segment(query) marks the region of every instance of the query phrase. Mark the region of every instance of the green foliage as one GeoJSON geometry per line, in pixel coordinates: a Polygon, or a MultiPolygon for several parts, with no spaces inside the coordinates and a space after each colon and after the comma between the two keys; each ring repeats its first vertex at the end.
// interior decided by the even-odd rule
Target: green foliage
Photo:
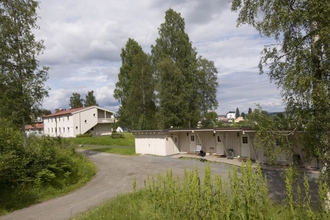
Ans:
{"type": "Polygon", "coordinates": [[[188,35],[185,31],[185,24],[184,20],[179,13],[175,12],[172,8],[165,12],[165,22],[161,24],[158,32],[159,36],[156,40],[156,44],[152,45],[152,49],[151,53],[155,70],[155,76],[157,81],[156,90],[158,95],[159,105],[159,114],[161,121],[160,128],[179,127],[196,127],[202,112],[204,115],[207,111],[217,107],[218,103],[216,99],[217,79],[217,72],[213,62],[200,57],[197,60],[197,52],[193,47],[188,35]]]}
{"type": "Polygon", "coordinates": [[[83,105],[84,99],[82,99],[80,94],[78,93],[72,93],[72,97],[71,95],[70,100],[69,106],[72,108],[76,108],[83,107],[83,105]]]}
{"type": "Polygon", "coordinates": [[[218,102],[216,96],[217,89],[218,85],[217,78],[217,70],[214,65],[214,62],[206,59],[199,56],[197,62],[197,70],[196,77],[195,81],[197,85],[197,89],[198,97],[195,101],[200,103],[200,108],[202,115],[204,115],[209,111],[217,108],[218,106],[218,102]]]}
{"type": "MultiPolygon", "coordinates": [[[[310,206],[310,197],[308,193],[308,181],[306,177],[304,183],[305,184],[306,196],[301,196],[301,200],[292,200],[292,210],[289,209],[289,202],[284,202],[280,204],[276,204],[269,200],[267,180],[263,175],[259,165],[256,169],[252,168],[251,160],[240,167],[240,171],[235,167],[230,168],[230,174],[229,183],[225,182],[220,175],[212,175],[209,164],[204,167],[204,177],[200,179],[197,167],[191,171],[184,171],[182,178],[174,177],[171,170],[166,171],[165,175],[149,176],[145,181],[144,188],[140,189],[137,188],[136,178],[133,183],[133,193],[123,195],[111,200],[100,206],[74,219],[226,219],[230,220],[243,219],[328,219],[326,210],[313,210],[310,206]],[[293,210],[295,215],[291,216],[293,210]]],[[[294,175],[288,173],[288,184],[294,183],[294,175]]],[[[287,191],[293,194],[292,187],[287,191]]]]}
{"type": "Polygon", "coordinates": [[[122,66],[118,75],[118,82],[116,83],[116,87],[114,91],[114,95],[115,99],[119,100],[121,104],[120,108],[118,112],[120,125],[127,127],[130,129],[155,129],[155,117],[156,110],[154,90],[155,90],[155,80],[153,77],[153,72],[149,56],[143,52],[142,48],[134,39],[128,39],[124,49],[122,47],[121,59],[122,57],[122,66]]]}
{"type": "Polygon", "coordinates": [[[204,120],[202,120],[202,126],[200,127],[205,128],[212,128],[217,127],[218,120],[218,116],[216,112],[212,111],[211,112],[207,112],[205,115],[204,120]]]}
{"type": "Polygon", "coordinates": [[[257,149],[263,149],[267,157],[267,163],[271,164],[275,163],[277,157],[284,153],[288,156],[295,151],[293,150],[298,147],[297,139],[298,135],[296,130],[289,129],[283,129],[288,127],[284,125],[286,125],[290,120],[290,119],[285,118],[283,114],[278,115],[273,118],[269,117],[267,112],[263,111],[261,107],[258,104],[258,108],[249,114],[245,124],[257,131],[254,143],[257,149]]]}
{"type": "Polygon", "coordinates": [[[43,41],[37,41],[33,33],[33,29],[38,29],[37,22],[37,10],[39,3],[33,0],[18,0],[14,1],[8,0],[3,0],[0,4],[0,94],[0,118],[5,118],[13,122],[13,124],[24,133],[24,126],[31,123],[31,118],[37,111],[44,97],[48,95],[47,87],[44,84],[48,77],[47,73],[48,67],[39,68],[39,63],[37,58],[42,52],[44,48],[43,41]]]}
{"type": "Polygon", "coordinates": [[[197,54],[190,41],[187,33],[185,33],[185,23],[180,14],[169,8],[165,14],[165,22],[160,25],[159,32],[159,36],[156,40],[156,44],[152,46],[151,56],[144,53],[140,45],[134,39],[128,39],[126,45],[121,54],[122,64],[114,92],[115,99],[119,100],[121,104],[118,113],[120,125],[133,129],[148,129],[178,127],[196,127],[202,113],[204,114],[209,110],[215,109],[218,105],[216,97],[217,84],[217,72],[213,62],[201,57],[197,58],[197,54]]]}
{"type": "Polygon", "coordinates": [[[238,108],[236,108],[235,114],[235,118],[238,118],[240,116],[240,112],[238,108]]]}
{"type": "Polygon", "coordinates": [[[94,95],[94,91],[92,90],[90,91],[88,91],[88,92],[85,99],[85,107],[92,106],[98,106],[98,104],[94,95]]]}
{"type": "Polygon", "coordinates": [[[187,102],[187,97],[184,96],[186,88],[185,83],[185,78],[179,68],[174,64],[172,60],[168,57],[159,62],[157,66],[160,75],[161,83],[157,86],[160,88],[158,96],[160,100],[160,120],[163,128],[177,127],[188,124],[189,112],[189,102],[187,102]]]}
{"type": "Polygon", "coordinates": [[[4,127],[0,126],[0,192],[1,196],[0,205],[0,214],[12,211],[40,201],[48,197],[52,197],[77,187],[89,180],[95,173],[95,167],[82,155],[76,153],[74,147],[66,140],[59,137],[55,138],[43,136],[38,138],[32,136],[27,139],[26,147],[22,148],[22,139],[17,137],[21,136],[19,131],[9,126],[4,127]]]}
{"type": "MultiPolygon", "coordinates": [[[[330,80],[329,76],[330,66],[329,26],[330,20],[330,2],[321,0],[281,1],[283,0],[253,0],[249,1],[235,0],[232,3],[232,10],[239,13],[237,24],[249,24],[255,27],[262,36],[274,38],[275,44],[265,45],[260,62],[260,73],[266,72],[271,80],[275,82],[282,90],[282,95],[283,99],[286,104],[286,113],[294,120],[290,122],[293,127],[303,131],[299,139],[301,145],[306,152],[308,156],[316,158],[323,164],[330,164],[330,157],[328,153],[330,150],[330,141],[329,137],[330,123],[330,114],[329,110],[330,97],[329,93],[330,89],[330,80]]],[[[325,173],[325,179],[329,184],[330,176],[330,171],[328,168],[325,173]]]]}

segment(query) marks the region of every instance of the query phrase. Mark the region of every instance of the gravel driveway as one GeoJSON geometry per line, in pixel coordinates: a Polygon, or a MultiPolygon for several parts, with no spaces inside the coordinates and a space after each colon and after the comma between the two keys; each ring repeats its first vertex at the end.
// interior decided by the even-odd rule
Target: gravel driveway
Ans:
{"type": "MultiPolygon", "coordinates": [[[[185,169],[191,170],[197,167],[202,176],[205,164],[197,160],[181,160],[170,157],[142,156],[124,156],[98,152],[92,151],[85,151],[85,153],[92,162],[96,164],[98,171],[94,178],[82,188],[67,195],[22,209],[1,217],[0,220],[63,220],[68,219],[95,206],[99,205],[110,198],[114,197],[119,194],[132,191],[132,184],[135,177],[138,185],[142,187],[144,179],[149,175],[160,173],[164,173],[168,169],[172,168],[174,176],[182,175],[185,169]]],[[[265,170],[271,190],[270,189],[271,196],[277,199],[283,199],[285,187],[283,179],[278,170],[265,170]]],[[[212,173],[221,175],[223,179],[227,179],[228,175],[228,165],[212,163],[210,165],[212,173]]],[[[314,182],[316,174],[307,174],[312,184],[312,193],[317,193],[314,182]]]]}

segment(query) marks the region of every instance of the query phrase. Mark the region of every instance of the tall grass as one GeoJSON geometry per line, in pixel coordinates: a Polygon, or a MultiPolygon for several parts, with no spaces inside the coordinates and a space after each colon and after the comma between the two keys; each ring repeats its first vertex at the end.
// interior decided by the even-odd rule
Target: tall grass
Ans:
{"type": "MultiPolygon", "coordinates": [[[[76,219],[193,219],[226,219],[230,220],[241,219],[251,220],[258,219],[329,219],[327,211],[322,208],[315,210],[311,209],[308,181],[306,176],[304,180],[304,194],[299,186],[294,193],[295,179],[291,168],[287,171],[286,179],[287,189],[286,187],[287,200],[280,204],[272,202],[268,196],[268,187],[266,177],[262,175],[260,167],[253,169],[250,161],[240,166],[240,173],[235,166],[229,170],[229,182],[224,181],[221,176],[217,175],[212,178],[211,170],[209,165],[205,165],[203,178],[200,178],[197,168],[191,171],[184,171],[182,178],[174,177],[171,170],[168,170],[165,175],[149,176],[144,182],[144,187],[140,189],[136,188],[136,180],[133,184],[133,193],[127,194],[111,200],[99,207],[76,219]]],[[[325,191],[321,186],[320,194],[324,195],[325,191]]]]}

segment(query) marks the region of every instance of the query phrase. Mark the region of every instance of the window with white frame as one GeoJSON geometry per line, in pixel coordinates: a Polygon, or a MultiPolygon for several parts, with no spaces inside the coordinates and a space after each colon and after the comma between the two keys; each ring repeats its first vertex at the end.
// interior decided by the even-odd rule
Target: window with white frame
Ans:
{"type": "Polygon", "coordinates": [[[248,142],[248,137],[242,137],[242,142],[243,144],[247,144],[248,142]]]}
{"type": "Polygon", "coordinates": [[[194,135],[191,135],[191,141],[194,142],[195,140],[194,141],[195,137],[194,135]]]}

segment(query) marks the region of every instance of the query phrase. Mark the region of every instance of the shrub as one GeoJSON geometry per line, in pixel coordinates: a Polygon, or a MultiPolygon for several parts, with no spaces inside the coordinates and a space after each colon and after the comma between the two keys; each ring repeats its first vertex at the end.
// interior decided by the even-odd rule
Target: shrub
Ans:
{"type": "Polygon", "coordinates": [[[95,174],[95,170],[94,165],[90,166],[90,162],[82,155],[76,153],[74,146],[68,140],[58,137],[54,138],[48,136],[38,137],[30,136],[27,140],[25,149],[22,143],[22,137],[20,132],[14,128],[0,126],[0,195],[3,195],[0,201],[0,214],[5,210],[9,211],[20,208],[38,201],[44,196],[58,192],[73,185],[85,182],[95,174]],[[46,190],[45,195],[39,194],[46,190]]]}

